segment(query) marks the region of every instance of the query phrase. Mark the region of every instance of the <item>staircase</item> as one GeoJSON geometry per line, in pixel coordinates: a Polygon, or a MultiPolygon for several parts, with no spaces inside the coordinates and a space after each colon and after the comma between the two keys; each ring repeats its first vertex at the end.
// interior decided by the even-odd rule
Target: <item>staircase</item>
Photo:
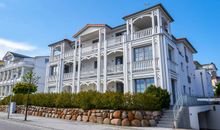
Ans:
{"type": "Polygon", "coordinates": [[[158,124],[157,123],[157,127],[170,128],[174,128],[174,114],[172,109],[168,110],[163,111],[163,115],[161,119],[160,117],[160,120],[158,124]]]}

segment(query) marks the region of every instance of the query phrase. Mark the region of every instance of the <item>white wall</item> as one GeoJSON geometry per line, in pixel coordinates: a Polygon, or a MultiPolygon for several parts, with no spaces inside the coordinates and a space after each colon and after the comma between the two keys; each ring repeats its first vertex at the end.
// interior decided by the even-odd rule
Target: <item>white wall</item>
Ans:
{"type": "Polygon", "coordinates": [[[211,75],[204,69],[199,69],[201,70],[196,70],[195,73],[196,80],[195,87],[197,91],[196,95],[199,96],[209,97],[213,97],[214,96],[214,92],[212,88],[211,77],[211,75]],[[204,85],[204,89],[203,91],[203,87],[204,85]]]}
{"type": "Polygon", "coordinates": [[[204,129],[208,129],[219,130],[220,128],[220,122],[219,124],[220,116],[220,105],[203,105],[205,106],[199,106],[189,107],[190,124],[192,129],[200,130],[198,129],[206,127],[208,127],[204,129]],[[198,116],[199,112],[200,114],[201,112],[205,112],[201,114],[201,116],[198,116]],[[214,112],[213,107],[214,106],[215,106],[216,110],[214,112]],[[198,118],[200,117],[200,119],[198,118]]]}
{"type": "Polygon", "coordinates": [[[36,75],[40,77],[39,81],[38,82],[38,88],[37,92],[42,93],[40,92],[44,92],[45,86],[45,80],[46,70],[46,66],[47,62],[46,64],[45,59],[48,59],[48,57],[35,57],[34,60],[34,67],[33,72],[37,74],[36,75]]]}

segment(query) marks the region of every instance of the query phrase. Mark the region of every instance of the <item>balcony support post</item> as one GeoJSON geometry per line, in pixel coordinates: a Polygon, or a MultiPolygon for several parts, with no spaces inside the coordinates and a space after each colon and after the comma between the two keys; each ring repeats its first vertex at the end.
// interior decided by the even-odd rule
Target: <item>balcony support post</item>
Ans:
{"type": "Polygon", "coordinates": [[[81,39],[79,36],[78,43],[79,41],[78,50],[78,74],[77,78],[78,76],[77,81],[77,93],[81,92],[80,91],[80,80],[81,66],[81,48],[82,50],[81,45],[81,39]]]}
{"type": "Polygon", "coordinates": [[[100,83],[101,78],[100,78],[101,64],[101,44],[102,36],[101,38],[102,32],[100,31],[102,31],[100,28],[99,33],[99,39],[98,46],[97,61],[97,91],[100,92],[100,85],[101,81],[100,83]]]}
{"type": "Polygon", "coordinates": [[[106,34],[106,29],[104,29],[104,68],[103,73],[104,77],[103,86],[103,92],[106,92],[107,88],[107,47],[106,34]]]}
{"type": "Polygon", "coordinates": [[[155,45],[157,44],[156,40],[157,41],[156,37],[154,35],[152,38],[152,46],[153,60],[153,64],[154,78],[154,82],[156,83],[153,83],[157,86],[158,86],[157,79],[157,75],[156,62],[156,51],[155,53],[156,49],[155,51],[155,45]]]}
{"type": "Polygon", "coordinates": [[[77,40],[75,43],[75,49],[73,51],[73,71],[72,75],[73,73],[72,78],[72,93],[75,93],[76,92],[75,87],[75,75],[76,71],[75,73],[76,69],[76,58],[77,44],[77,40]]]}
{"type": "MultiPolygon", "coordinates": [[[[49,64],[50,63],[46,64],[46,69],[45,78],[46,76],[45,82],[44,93],[48,93],[48,87],[50,86],[48,86],[50,75],[49,77],[49,72],[50,68],[49,64]]],[[[15,80],[14,76],[13,79],[15,80]]],[[[13,82],[14,82],[14,81],[13,80],[13,82]]]]}
{"type": "Polygon", "coordinates": [[[154,11],[151,11],[151,15],[152,25],[152,34],[155,34],[155,24],[154,15],[154,11]]]}
{"type": "Polygon", "coordinates": [[[124,34],[122,38],[123,50],[123,67],[124,81],[124,93],[125,93],[129,92],[128,79],[127,63],[127,45],[125,41],[125,36],[124,34]]]}

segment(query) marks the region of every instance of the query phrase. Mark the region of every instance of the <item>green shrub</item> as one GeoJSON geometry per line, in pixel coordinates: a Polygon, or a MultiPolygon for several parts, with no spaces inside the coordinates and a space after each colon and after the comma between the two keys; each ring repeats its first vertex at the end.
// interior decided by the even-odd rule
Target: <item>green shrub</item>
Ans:
{"type": "Polygon", "coordinates": [[[145,93],[154,95],[159,98],[159,102],[161,106],[161,108],[169,108],[170,104],[170,96],[168,92],[166,91],[168,90],[163,90],[161,87],[157,87],[153,85],[149,86],[146,90],[145,93]]]}
{"type": "Polygon", "coordinates": [[[103,94],[102,99],[100,99],[102,103],[100,103],[104,106],[101,108],[106,109],[122,109],[124,104],[123,101],[123,94],[121,93],[111,92],[107,92],[103,94]]]}
{"type": "MultiPolygon", "coordinates": [[[[118,110],[116,109],[131,110],[159,110],[162,108],[169,106],[170,98],[168,93],[164,90],[152,86],[147,89],[145,93],[139,93],[135,94],[125,93],[127,94],[112,92],[101,93],[95,91],[81,92],[77,94],[65,93],[45,93],[47,94],[42,93],[34,94],[30,95],[29,102],[30,105],[45,107],[69,108],[81,108],[86,110],[89,109],[111,109],[118,110]]],[[[16,102],[18,106],[19,105],[25,105],[26,101],[27,95],[19,94],[17,94],[12,97],[12,101],[16,102]]],[[[7,105],[9,101],[9,97],[4,98],[1,102],[0,100],[0,105],[7,105]]]]}

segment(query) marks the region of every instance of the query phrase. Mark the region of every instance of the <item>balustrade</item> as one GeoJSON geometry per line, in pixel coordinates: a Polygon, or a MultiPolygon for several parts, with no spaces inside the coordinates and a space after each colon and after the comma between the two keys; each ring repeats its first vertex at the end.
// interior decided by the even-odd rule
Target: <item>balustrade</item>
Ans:
{"type": "Polygon", "coordinates": [[[107,71],[109,74],[114,73],[118,73],[123,72],[123,64],[118,64],[120,65],[112,65],[107,67],[107,71]]]}
{"type": "Polygon", "coordinates": [[[136,71],[141,70],[152,69],[153,67],[153,60],[151,59],[152,60],[139,61],[133,62],[133,70],[136,71]]]}
{"type": "Polygon", "coordinates": [[[141,30],[134,33],[133,36],[134,40],[142,38],[147,36],[152,35],[152,28],[146,28],[148,29],[141,30]]]}
{"type": "Polygon", "coordinates": [[[72,72],[70,73],[64,73],[63,78],[65,80],[72,79],[73,73],[72,72]]]}

